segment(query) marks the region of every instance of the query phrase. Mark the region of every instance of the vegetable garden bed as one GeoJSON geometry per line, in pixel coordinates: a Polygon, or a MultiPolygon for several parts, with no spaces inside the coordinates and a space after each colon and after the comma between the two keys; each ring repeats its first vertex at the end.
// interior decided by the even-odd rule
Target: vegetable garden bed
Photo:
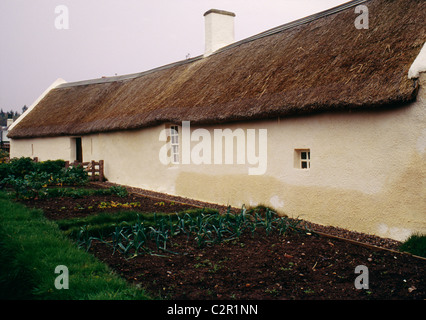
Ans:
{"type": "MultiPolygon", "coordinates": [[[[109,265],[128,281],[139,284],[155,296],[170,299],[426,299],[425,277],[426,271],[426,261],[406,254],[362,246],[342,240],[325,237],[308,230],[296,228],[297,220],[276,218],[268,230],[265,212],[259,213],[255,228],[253,223],[256,218],[254,212],[246,216],[248,222],[237,237],[231,224],[223,225],[222,238],[218,239],[217,217],[225,215],[212,214],[217,218],[209,218],[210,214],[202,211],[199,206],[133,194],[123,195],[80,191],[75,194],[42,199],[20,200],[28,206],[42,209],[47,217],[55,221],[66,229],[65,225],[77,223],[80,228],[79,240],[89,244],[88,251],[109,265]],[[85,225],[96,226],[95,220],[84,220],[103,214],[113,218],[127,211],[139,213],[136,219],[123,226],[115,222],[111,224],[113,228],[101,234],[84,235],[85,225]],[[179,217],[174,213],[189,209],[198,209],[194,213],[186,215],[188,219],[203,217],[204,221],[216,219],[204,237],[204,241],[200,241],[200,229],[190,228],[188,223],[177,233],[178,225],[184,217],[184,212],[179,217]],[[358,265],[367,266],[369,273],[369,289],[355,289],[355,280],[360,275],[354,272],[358,265]],[[137,223],[145,225],[144,232],[150,231],[149,240],[137,248],[133,231],[137,223]],[[161,225],[168,238],[165,246],[159,231],[161,225]],[[153,212],[169,213],[173,220],[164,215],[152,216],[153,212]],[[167,231],[166,224],[167,220],[174,229],[167,231]],[[148,215],[151,222],[156,218],[156,223],[148,224],[148,215]],[[285,223],[287,227],[284,233],[282,228],[285,223]]],[[[241,211],[229,212],[233,224],[241,215],[241,211]]]]}

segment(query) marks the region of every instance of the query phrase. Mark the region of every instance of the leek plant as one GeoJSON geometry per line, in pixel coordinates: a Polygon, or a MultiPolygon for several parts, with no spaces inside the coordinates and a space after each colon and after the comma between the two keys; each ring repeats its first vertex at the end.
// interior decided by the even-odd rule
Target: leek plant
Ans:
{"type": "MultiPolygon", "coordinates": [[[[125,224],[116,225],[114,230],[110,235],[111,241],[105,242],[123,254],[135,256],[141,253],[155,254],[157,252],[176,254],[168,249],[169,242],[178,235],[184,235],[188,241],[192,238],[199,247],[230,241],[240,238],[246,232],[250,232],[253,237],[257,230],[264,229],[267,236],[275,232],[283,235],[288,232],[298,232],[303,231],[299,226],[300,220],[294,220],[284,216],[279,216],[272,210],[266,207],[263,218],[257,211],[247,210],[244,206],[238,214],[231,213],[230,207],[225,214],[203,210],[195,214],[184,213],[172,215],[161,215],[153,214],[153,218],[147,226],[139,219],[131,225],[125,224]]],[[[82,227],[79,236],[79,244],[88,248],[93,239],[104,240],[85,235],[86,228],[82,227]]]]}

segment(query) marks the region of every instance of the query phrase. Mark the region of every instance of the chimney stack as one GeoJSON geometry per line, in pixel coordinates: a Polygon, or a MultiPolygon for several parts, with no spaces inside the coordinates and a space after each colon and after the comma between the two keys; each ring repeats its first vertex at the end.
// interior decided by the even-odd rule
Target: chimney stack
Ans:
{"type": "Polygon", "coordinates": [[[230,44],[234,42],[234,20],[235,14],[231,12],[220,10],[215,9],[211,9],[204,14],[205,20],[205,52],[204,56],[208,56],[217,50],[230,44]]]}
{"type": "Polygon", "coordinates": [[[8,118],[7,121],[7,127],[11,127],[9,126],[12,125],[14,121],[13,118],[8,118]]]}

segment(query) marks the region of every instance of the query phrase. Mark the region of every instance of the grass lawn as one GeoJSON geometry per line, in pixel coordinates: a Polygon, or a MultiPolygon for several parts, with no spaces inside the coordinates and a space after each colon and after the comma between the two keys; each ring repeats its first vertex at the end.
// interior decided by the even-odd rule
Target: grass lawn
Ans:
{"type": "Polygon", "coordinates": [[[0,299],[55,300],[123,300],[150,299],[143,290],[131,285],[114,273],[105,265],[84,250],[80,249],[60,231],[56,223],[47,220],[39,210],[31,210],[20,204],[10,201],[4,192],[0,192],[0,299]],[[66,266],[69,272],[68,289],[56,289],[55,280],[64,276],[63,272],[55,273],[55,268],[61,265],[66,266]]]}

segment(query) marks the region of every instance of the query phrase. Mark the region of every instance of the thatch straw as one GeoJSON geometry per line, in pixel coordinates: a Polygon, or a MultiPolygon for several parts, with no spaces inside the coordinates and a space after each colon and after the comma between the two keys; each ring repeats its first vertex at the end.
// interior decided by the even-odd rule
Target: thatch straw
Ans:
{"type": "Polygon", "coordinates": [[[386,107],[394,107],[413,101],[416,97],[417,83],[407,77],[408,71],[426,40],[426,2],[422,0],[372,0],[364,3],[369,9],[369,30],[355,28],[354,21],[358,15],[352,7],[324,17],[249,41],[243,41],[205,58],[201,57],[128,78],[124,77],[112,81],[84,84],[75,83],[54,89],[9,133],[9,137],[16,138],[64,135],[78,135],[100,132],[140,128],[166,122],[180,122],[187,119],[193,123],[206,124],[311,114],[319,112],[345,112],[349,110],[376,110],[386,107]]]}

